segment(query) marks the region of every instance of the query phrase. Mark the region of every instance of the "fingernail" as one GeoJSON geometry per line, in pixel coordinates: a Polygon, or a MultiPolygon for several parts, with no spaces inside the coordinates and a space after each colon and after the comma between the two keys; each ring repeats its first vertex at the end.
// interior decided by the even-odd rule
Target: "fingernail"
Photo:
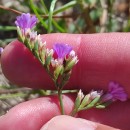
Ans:
{"type": "Polygon", "coordinates": [[[96,130],[97,126],[97,124],[93,122],[86,120],[85,119],[77,118],[78,121],[81,122],[82,126],[84,124],[85,127],[87,127],[87,130],[96,130]]]}
{"type": "Polygon", "coordinates": [[[62,130],[60,129],[65,130],[87,130],[85,129],[90,130],[96,130],[97,126],[97,124],[83,119],[71,117],[69,116],[65,116],[65,115],[63,116],[59,116],[55,117],[52,119],[41,128],[41,130],[62,130]]]}
{"type": "Polygon", "coordinates": [[[52,119],[46,123],[40,130],[49,130],[49,127],[50,125],[53,121],[53,119],[52,119]]]}

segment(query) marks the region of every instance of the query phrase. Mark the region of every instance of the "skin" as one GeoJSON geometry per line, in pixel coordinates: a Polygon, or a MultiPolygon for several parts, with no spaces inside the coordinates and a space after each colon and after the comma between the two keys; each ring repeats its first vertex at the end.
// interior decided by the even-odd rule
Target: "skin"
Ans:
{"type": "MultiPolygon", "coordinates": [[[[115,81],[119,83],[124,86],[124,88],[128,95],[128,99],[130,96],[130,82],[129,78],[130,72],[129,65],[130,67],[130,43],[129,45],[130,37],[129,33],[107,33],[105,34],[51,34],[42,36],[43,41],[46,41],[48,48],[52,48],[54,43],[66,43],[71,45],[76,52],[78,56],[79,60],[78,64],[74,67],[72,75],[69,83],[65,87],[65,89],[82,89],[84,93],[88,92],[92,89],[98,90],[99,89],[107,90],[107,86],[110,81],[115,81]]],[[[79,112],[77,116],[78,118],[74,118],[67,116],[60,116],[56,117],[56,115],[60,115],[59,105],[58,100],[56,96],[49,96],[25,102],[18,105],[11,109],[7,114],[0,118],[0,129],[9,130],[13,130],[17,128],[19,130],[38,130],[42,128],[44,130],[49,130],[51,129],[56,130],[65,129],[69,130],[71,128],[79,130],[83,127],[84,128],[100,130],[117,130],[114,128],[125,130],[129,130],[130,128],[129,119],[130,121],[130,115],[127,113],[130,113],[130,104],[129,100],[125,102],[116,102],[111,105],[107,108],[103,110],[93,109],[86,111],[79,112]],[[80,118],[87,119],[82,122],[80,118]],[[89,128],[90,124],[92,124],[93,128],[89,128]],[[48,120],[51,125],[48,125],[48,120]],[[48,128],[45,126],[49,126],[48,128]]],[[[24,45],[17,41],[14,41],[7,46],[2,54],[1,60],[2,70],[5,75],[11,82],[21,86],[31,87],[32,88],[55,89],[54,85],[50,78],[44,70],[39,62],[30,52],[24,45]]],[[[74,95],[64,95],[63,100],[66,114],[70,113],[73,107],[74,95]]]]}

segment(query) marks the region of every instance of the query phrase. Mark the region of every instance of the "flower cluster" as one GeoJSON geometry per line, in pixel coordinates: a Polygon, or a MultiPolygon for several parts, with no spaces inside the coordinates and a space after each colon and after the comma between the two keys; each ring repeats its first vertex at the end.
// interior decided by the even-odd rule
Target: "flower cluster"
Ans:
{"type": "Polygon", "coordinates": [[[24,13],[20,16],[18,16],[15,22],[16,26],[17,26],[18,38],[21,42],[25,44],[30,50],[34,49],[34,45],[38,42],[39,44],[40,40],[41,40],[39,35],[37,35],[37,32],[33,31],[32,32],[33,26],[34,28],[38,20],[37,19],[35,16],[31,16],[28,12],[27,14],[24,13]]]}
{"type": "Polygon", "coordinates": [[[35,16],[31,16],[28,12],[27,14],[23,14],[20,16],[18,16],[16,21],[15,22],[16,26],[17,24],[17,30],[19,38],[20,41],[26,45],[26,47],[30,49],[31,51],[37,58],[42,64],[49,74],[54,82],[56,87],[59,89],[63,88],[63,87],[67,82],[69,80],[72,69],[74,65],[78,62],[78,58],[76,55],[74,50],[69,45],[62,43],[58,43],[54,44],[53,49],[50,49],[46,48],[46,42],[43,43],[40,37],[41,36],[36,34],[38,33],[34,31],[33,28],[36,24],[37,23],[37,19],[35,16]]]}
{"type": "Polygon", "coordinates": [[[92,91],[88,94],[86,95],[85,96],[81,90],[79,91],[76,99],[75,102],[74,110],[72,111],[71,115],[73,115],[73,116],[78,112],[82,110],[86,110],[92,108],[104,108],[113,102],[118,101],[116,100],[125,101],[127,100],[127,95],[122,86],[119,84],[115,82],[110,82],[108,85],[108,91],[107,93],[103,93],[103,89],[102,91],[92,91]]]}
{"type": "MultiPolygon", "coordinates": [[[[33,30],[38,20],[35,16],[32,16],[28,13],[17,17],[17,21],[16,19],[15,23],[17,26],[17,30],[19,39],[33,54],[41,63],[52,79],[53,80],[57,90],[58,90],[58,95],[60,103],[61,109],[62,114],[64,114],[64,109],[62,99],[62,95],[61,97],[63,87],[68,81],[72,72],[72,68],[77,64],[78,60],[78,58],[71,46],[68,45],[63,43],[55,43],[52,49],[48,49],[46,46],[47,42],[42,42],[41,37],[41,36],[37,34],[37,32],[33,30]]],[[[127,95],[124,90],[122,86],[117,83],[113,82],[110,82],[108,86],[108,91],[107,93],[103,93],[103,91],[92,91],[88,94],[85,96],[81,90],[79,92],[75,101],[74,108],[74,109],[71,114],[71,115],[75,115],[79,111],[88,109],[93,108],[104,108],[111,103],[117,100],[124,101],[128,100],[127,99],[127,95]]],[[[3,51],[1,47],[0,49],[0,53],[3,51]]]]}

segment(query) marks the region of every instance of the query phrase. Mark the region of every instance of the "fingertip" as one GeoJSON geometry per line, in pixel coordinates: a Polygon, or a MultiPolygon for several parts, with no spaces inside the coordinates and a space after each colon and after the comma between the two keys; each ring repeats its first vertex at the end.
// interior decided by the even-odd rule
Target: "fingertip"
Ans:
{"type": "Polygon", "coordinates": [[[73,130],[71,129],[76,130],[87,130],[85,129],[90,130],[96,130],[96,126],[97,127],[95,123],[88,123],[87,121],[83,121],[83,119],[80,119],[80,120],[76,118],[70,116],[62,115],[61,116],[57,116],[53,118],[42,127],[41,130],[53,130],[51,129],[56,130],[73,130]]]}
{"type": "Polygon", "coordinates": [[[56,130],[73,130],[71,129],[76,130],[116,130],[118,129],[114,128],[100,124],[86,120],[80,118],[76,118],[69,116],[63,115],[59,115],[61,116],[57,116],[53,118],[44,125],[40,130],[53,130],[51,129],[56,130]]]}
{"type": "Polygon", "coordinates": [[[49,34],[41,35],[42,41],[46,41],[47,43],[47,47],[52,48],[55,43],[68,44],[71,46],[72,46],[73,49],[77,52],[79,50],[81,42],[81,35],[79,34],[71,34],[63,33],[65,34],[61,33],[57,33],[53,34],[49,34]]]}
{"type": "Polygon", "coordinates": [[[118,101],[113,103],[109,106],[108,106],[104,109],[90,109],[86,111],[82,111],[78,113],[78,115],[81,119],[82,118],[93,121],[98,122],[102,124],[104,124],[112,127],[119,128],[123,130],[129,130],[130,128],[129,122],[130,118],[129,114],[127,113],[130,113],[130,104],[129,100],[125,102],[122,102],[118,101]]]}
{"type": "MultiPolygon", "coordinates": [[[[45,97],[31,100],[20,104],[9,110],[7,114],[6,114],[0,118],[0,130],[16,130],[16,128],[19,130],[38,130],[47,122],[55,116],[60,115],[59,101],[58,100],[57,96],[48,96],[50,97],[45,97]]],[[[63,96],[63,100],[65,111],[65,113],[68,114],[72,111],[73,104],[73,100],[71,96],[67,96],[65,95],[63,96]]]]}
{"type": "Polygon", "coordinates": [[[36,88],[43,88],[43,86],[49,87],[47,88],[50,89],[50,85],[48,84],[52,84],[53,86],[53,83],[49,76],[43,68],[43,67],[41,64],[33,55],[22,43],[17,40],[16,40],[7,45],[2,54],[1,59],[1,63],[2,71],[7,79],[14,84],[16,84],[20,86],[36,88]]]}
{"type": "MultiPolygon", "coordinates": [[[[129,67],[130,65],[130,43],[129,45],[130,37],[130,33],[106,33],[104,34],[66,34],[47,34],[41,36],[43,41],[46,41],[49,48],[53,48],[52,47],[54,43],[63,43],[71,45],[78,55],[79,61],[77,65],[73,69],[71,77],[68,83],[64,89],[81,89],[84,91],[90,91],[91,88],[107,90],[107,85],[111,80],[118,82],[123,85],[125,90],[127,91],[128,95],[130,95],[130,87],[129,89],[130,83],[129,77],[130,71],[129,67]]],[[[1,61],[3,72],[5,75],[11,82],[21,86],[36,88],[55,89],[53,82],[46,72],[43,67],[37,59],[33,56],[29,50],[24,47],[20,42],[14,41],[6,47],[2,55],[1,61]]]]}
{"type": "MultiPolygon", "coordinates": [[[[2,55],[1,59],[1,63],[3,72],[7,79],[11,81],[11,82],[20,86],[22,86],[34,88],[54,89],[55,89],[53,81],[51,79],[41,64],[32,54],[22,43],[17,40],[14,41],[8,45],[6,47],[2,55]]],[[[47,34],[45,35],[41,35],[42,40],[43,42],[45,41],[47,42],[47,46],[48,48],[52,48],[54,43],[59,43],[68,44],[77,52],[80,46],[81,40],[81,36],[77,34],[78,35],[70,34],[47,34]]],[[[78,84],[76,79],[74,78],[72,78],[71,82],[69,82],[68,86],[65,88],[70,88],[71,85],[71,89],[78,84]]],[[[73,72],[72,77],[76,77],[74,76],[78,72],[74,71],[73,72]]]]}

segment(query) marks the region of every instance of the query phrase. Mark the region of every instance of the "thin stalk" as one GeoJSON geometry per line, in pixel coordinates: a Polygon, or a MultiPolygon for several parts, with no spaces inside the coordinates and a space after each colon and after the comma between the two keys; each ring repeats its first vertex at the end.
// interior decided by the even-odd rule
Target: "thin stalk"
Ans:
{"type": "MultiPolygon", "coordinates": [[[[59,32],[64,33],[66,32],[65,29],[64,29],[58,25],[56,21],[52,19],[52,21],[53,25],[57,28],[59,32]]],[[[45,14],[48,14],[49,13],[48,9],[47,9],[45,4],[44,1],[45,0],[41,0],[42,5],[45,10],[45,14]]],[[[52,15],[52,17],[53,17],[53,16],[52,15]]]]}
{"type": "MultiPolygon", "coordinates": [[[[7,10],[7,11],[11,11],[12,12],[20,15],[21,14],[26,12],[21,12],[17,10],[10,8],[5,7],[1,5],[0,4],[0,9],[7,10]]],[[[57,19],[62,18],[73,18],[73,15],[57,15],[59,16],[54,15],[51,17],[55,18],[59,18],[57,19]]],[[[48,15],[38,15],[44,18],[48,18],[48,15]]],[[[33,15],[35,14],[30,14],[33,15]]],[[[79,13],[78,15],[80,15],[79,13]]]]}
{"type": "Polygon", "coordinates": [[[89,108],[84,107],[86,108],[78,108],[77,110],[75,109],[72,111],[70,115],[73,116],[75,116],[77,112],[78,114],[79,111],[86,110],[87,110],[93,107],[93,106],[89,108]]]}
{"type": "Polygon", "coordinates": [[[58,96],[60,103],[61,114],[64,115],[65,113],[64,114],[64,109],[62,97],[62,90],[60,88],[58,91],[58,96]]]}
{"type": "Polygon", "coordinates": [[[41,23],[44,28],[47,29],[48,29],[47,24],[46,24],[38,13],[37,10],[36,10],[32,0],[30,0],[30,5],[38,19],[41,23]]]}
{"type": "Polygon", "coordinates": [[[51,3],[50,9],[49,12],[48,27],[48,33],[52,32],[51,31],[52,21],[53,12],[55,5],[57,1],[58,0],[53,0],[51,3]]]}
{"type": "Polygon", "coordinates": [[[0,45],[2,46],[8,44],[10,42],[11,42],[17,38],[10,38],[8,39],[0,40],[0,45]]]}
{"type": "Polygon", "coordinates": [[[43,65],[43,66],[48,74],[49,74],[50,78],[54,81],[53,75],[48,69],[48,68],[43,65]]]}
{"type": "Polygon", "coordinates": [[[77,111],[75,108],[71,113],[71,114],[69,115],[74,117],[76,115],[77,111]]]}
{"type": "Polygon", "coordinates": [[[0,86],[1,87],[0,90],[0,94],[5,94],[12,93],[16,93],[20,91],[25,92],[30,91],[32,89],[26,88],[17,88],[9,89],[5,88],[7,89],[4,88],[4,89],[0,86]],[[2,89],[1,90],[1,88],[2,88],[2,89]]]}
{"type": "Polygon", "coordinates": [[[58,25],[56,21],[52,19],[52,22],[53,24],[58,30],[59,31],[62,33],[65,33],[66,32],[65,29],[58,25]]]}
{"type": "Polygon", "coordinates": [[[0,31],[10,31],[18,29],[14,26],[0,26],[0,31]]]}
{"type": "Polygon", "coordinates": [[[44,9],[45,14],[49,13],[48,12],[48,10],[44,2],[44,0],[40,0],[42,5],[44,9]]]}
{"type": "Polygon", "coordinates": [[[64,11],[65,10],[72,7],[77,4],[77,1],[74,0],[70,2],[57,9],[53,12],[53,14],[57,14],[64,11]]]}
{"type": "Polygon", "coordinates": [[[0,95],[0,99],[6,99],[19,97],[25,97],[27,95],[23,93],[15,93],[17,94],[12,94],[0,95]]]}

